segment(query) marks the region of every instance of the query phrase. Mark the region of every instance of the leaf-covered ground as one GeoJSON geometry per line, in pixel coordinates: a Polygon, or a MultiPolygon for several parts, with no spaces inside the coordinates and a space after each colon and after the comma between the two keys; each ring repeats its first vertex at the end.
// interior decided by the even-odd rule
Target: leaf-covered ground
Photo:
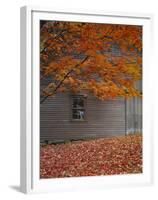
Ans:
{"type": "Polygon", "coordinates": [[[40,164],[40,177],[43,178],[71,177],[82,176],[110,175],[117,174],[121,174],[142,173],[142,136],[138,134],[136,135],[130,135],[126,136],[116,137],[105,139],[98,139],[86,141],[71,142],[66,144],[48,145],[41,147],[40,164]]]}

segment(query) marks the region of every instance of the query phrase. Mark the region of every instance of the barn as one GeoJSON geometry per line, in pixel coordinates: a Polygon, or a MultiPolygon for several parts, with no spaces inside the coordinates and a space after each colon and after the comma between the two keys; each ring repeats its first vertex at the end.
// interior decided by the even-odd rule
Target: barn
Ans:
{"type": "MultiPolygon", "coordinates": [[[[119,97],[115,99],[105,100],[100,100],[89,93],[85,95],[82,91],[78,94],[67,93],[57,93],[55,96],[47,98],[44,102],[40,104],[40,136],[41,142],[46,141],[51,141],[55,142],[96,138],[117,136],[129,134],[142,133],[142,99],[139,97],[133,97],[126,99],[123,97],[119,97]]],[[[129,48],[125,50],[127,52],[122,51],[118,39],[110,40],[109,39],[108,44],[110,44],[110,48],[106,48],[100,49],[96,51],[96,55],[100,54],[105,56],[107,61],[112,64],[115,70],[116,65],[111,61],[114,60],[117,62],[122,58],[129,64],[137,63],[137,56],[141,58],[141,53],[135,49],[134,51],[129,48]]],[[[42,89],[49,85],[51,82],[56,80],[51,73],[46,76],[43,75],[41,69],[40,90],[43,91],[42,89]]],[[[85,59],[85,55],[84,51],[79,53],[75,50],[71,52],[71,58],[79,60],[85,59]]],[[[47,24],[49,28],[46,28],[46,33],[55,33],[59,31],[54,27],[54,23],[47,24]]],[[[136,82],[136,88],[142,91],[142,80],[136,82]]],[[[45,41],[46,37],[41,31],[41,43],[46,45],[45,41]]],[[[48,63],[40,59],[41,63],[44,62],[43,67],[45,68],[50,61],[48,63]]],[[[69,53],[64,50],[62,56],[66,57],[69,53]]],[[[95,73],[91,78],[96,80],[100,77],[97,77],[95,73]]],[[[137,29],[141,32],[142,27],[132,26],[137,29]]],[[[139,39],[141,45],[141,33],[139,39]]],[[[97,26],[93,23],[93,27],[97,26]]],[[[74,41],[79,37],[77,36],[74,41]]],[[[130,28],[127,26],[127,30],[130,28]]],[[[133,35],[128,32],[129,35],[133,35]]],[[[54,75],[57,70],[54,71],[54,75]]],[[[95,46],[96,50],[98,48],[95,46]]]]}
{"type": "MultiPolygon", "coordinates": [[[[52,97],[48,98],[45,102],[40,105],[40,138],[41,142],[47,141],[58,142],[73,140],[89,139],[107,137],[117,136],[129,134],[142,133],[142,99],[138,97],[134,97],[127,99],[121,97],[111,100],[107,100],[103,101],[89,94],[88,95],[82,94],[60,93],[52,97]]],[[[139,87],[141,90],[141,84],[139,83],[139,87]]]]}

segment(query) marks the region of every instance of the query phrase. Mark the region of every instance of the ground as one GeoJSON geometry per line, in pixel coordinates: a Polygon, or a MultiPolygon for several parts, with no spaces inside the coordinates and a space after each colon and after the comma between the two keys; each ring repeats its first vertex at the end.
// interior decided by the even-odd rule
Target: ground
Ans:
{"type": "Polygon", "coordinates": [[[142,137],[139,133],[135,135],[132,135],[100,139],[85,141],[72,142],[64,144],[42,146],[40,152],[40,177],[43,178],[71,177],[84,176],[92,176],[121,174],[142,173],[142,137]]]}

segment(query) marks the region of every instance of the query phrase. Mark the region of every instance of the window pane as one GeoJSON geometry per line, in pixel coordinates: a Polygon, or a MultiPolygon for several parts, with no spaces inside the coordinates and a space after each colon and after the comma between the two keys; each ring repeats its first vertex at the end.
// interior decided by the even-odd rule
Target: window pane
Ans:
{"type": "Polygon", "coordinates": [[[72,115],[73,119],[77,119],[84,120],[85,118],[85,110],[81,109],[83,110],[79,109],[73,109],[73,114],[72,112],[73,117],[72,115]]]}
{"type": "Polygon", "coordinates": [[[78,98],[73,98],[73,108],[83,108],[84,106],[84,99],[81,97],[76,97],[78,98]]]}

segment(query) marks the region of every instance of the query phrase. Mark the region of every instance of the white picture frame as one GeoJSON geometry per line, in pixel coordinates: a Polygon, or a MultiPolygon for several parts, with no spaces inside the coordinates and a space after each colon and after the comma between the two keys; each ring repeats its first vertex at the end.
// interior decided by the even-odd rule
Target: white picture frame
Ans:
{"type": "Polygon", "coordinates": [[[153,161],[152,122],[151,95],[152,87],[151,82],[152,78],[150,75],[152,68],[151,60],[152,58],[152,45],[151,47],[152,39],[152,15],[148,14],[138,14],[97,11],[74,11],[61,10],[55,11],[50,8],[46,8],[30,7],[21,7],[21,162],[21,173],[20,171],[21,180],[20,187],[22,192],[27,193],[67,191],[94,189],[103,189],[113,187],[138,186],[151,185],[153,178],[153,161]],[[106,23],[142,25],[143,27],[143,173],[141,174],[122,175],[87,177],[52,179],[44,179],[40,180],[39,175],[39,137],[40,139],[39,132],[39,19],[48,20],[52,19],[65,21],[102,22],[106,19],[106,23]]]}

